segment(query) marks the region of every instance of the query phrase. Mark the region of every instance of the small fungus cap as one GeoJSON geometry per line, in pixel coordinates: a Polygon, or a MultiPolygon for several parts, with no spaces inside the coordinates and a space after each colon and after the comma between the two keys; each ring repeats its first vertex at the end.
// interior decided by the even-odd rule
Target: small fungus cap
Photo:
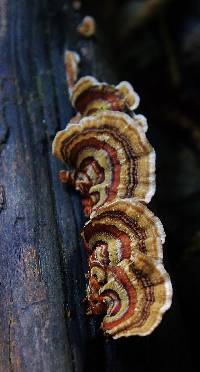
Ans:
{"type": "Polygon", "coordinates": [[[68,86],[69,94],[71,94],[71,92],[77,80],[78,76],[78,69],[80,61],[80,57],[78,53],[73,51],[67,50],[66,49],[64,56],[64,60],[66,76],[68,86]]]}
{"type": "Polygon", "coordinates": [[[96,31],[96,23],[94,18],[90,16],[85,16],[82,21],[80,25],[78,27],[78,32],[83,36],[87,38],[88,37],[90,37],[94,35],[96,31]]]}
{"type": "Polygon", "coordinates": [[[139,97],[129,82],[122,82],[115,87],[114,85],[109,85],[105,83],[101,83],[96,79],[90,76],[83,77],[77,82],[72,91],[71,100],[72,104],[76,109],[79,112],[84,116],[96,113],[98,111],[110,110],[115,111],[122,111],[133,110],[137,108],[139,104],[139,97]]]}

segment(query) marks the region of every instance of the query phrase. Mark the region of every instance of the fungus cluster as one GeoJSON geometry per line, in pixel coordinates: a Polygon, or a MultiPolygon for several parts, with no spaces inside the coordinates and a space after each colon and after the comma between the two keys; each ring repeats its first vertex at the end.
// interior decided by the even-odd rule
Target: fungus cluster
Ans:
{"type": "Polygon", "coordinates": [[[155,192],[155,152],[146,137],[147,122],[144,116],[134,114],[133,110],[139,105],[139,97],[128,82],[122,82],[116,86],[98,82],[95,78],[88,76],[81,78],[76,84],[78,56],[68,51],[67,55],[68,60],[66,69],[71,103],[78,113],[70,122],[64,130],[58,132],[53,142],[53,152],[56,157],[68,165],[71,169],[60,171],[60,180],[75,187],[81,194],[85,215],[90,219],[84,226],[82,234],[88,254],[88,279],[87,296],[89,307],[88,312],[92,314],[103,314],[103,319],[101,327],[106,334],[110,334],[114,338],[125,336],[150,334],[159,323],[164,313],[171,305],[172,293],[170,278],[163,265],[163,253],[162,246],[165,240],[165,233],[161,222],[146,206],[150,201],[155,192]]]}

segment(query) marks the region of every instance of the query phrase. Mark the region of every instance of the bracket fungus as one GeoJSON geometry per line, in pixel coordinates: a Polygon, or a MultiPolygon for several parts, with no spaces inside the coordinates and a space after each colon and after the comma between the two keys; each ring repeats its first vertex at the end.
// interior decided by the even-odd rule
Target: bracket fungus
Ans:
{"type": "Polygon", "coordinates": [[[141,254],[136,254],[132,260],[123,260],[117,266],[107,268],[107,279],[105,285],[100,287],[99,294],[101,301],[105,306],[104,311],[106,312],[102,324],[102,328],[104,332],[113,336],[113,338],[118,338],[124,336],[130,336],[137,335],[144,336],[150,334],[157,326],[160,322],[164,313],[168,310],[171,305],[172,290],[169,276],[161,263],[151,259],[141,254]]]}
{"type": "Polygon", "coordinates": [[[165,233],[161,221],[148,209],[146,205],[135,200],[128,199],[120,200],[118,199],[111,203],[108,203],[91,214],[90,219],[84,227],[83,236],[91,255],[95,253],[96,259],[103,264],[106,256],[110,265],[115,265],[124,259],[130,259],[137,252],[142,253],[154,259],[162,260],[163,256],[162,245],[165,241],[165,233]],[[103,247],[101,252],[96,249],[98,247],[103,247]],[[102,262],[100,257],[103,257],[102,262]]]}
{"type": "Polygon", "coordinates": [[[77,81],[79,56],[74,52],[68,51],[65,55],[65,63],[70,99],[73,106],[77,112],[65,129],[57,133],[52,145],[53,153],[60,160],[68,165],[72,169],[60,171],[59,176],[61,181],[73,186],[81,193],[85,213],[90,219],[84,226],[82,234],[88,254],[88,278],[87,297],[90,314],[102,314],[103,318],[101,327],[105,333],[117,338],[124,336],[141,335],[149,335],[159,323],[165,311],[170,307],[172,299],[172,288],[169,276],[163,265],[163,253],[162,246],[165,240],[165,233],[161,222],[146,206],[150,201],[155,192],[155,152],[146,137],[147,121],[143,115],[136,115],[133,111],[139,105],[139,97],[128,82],[122,82],[115,86],[100,82],[92,76],[86,76],[77,81]]]}
{"type": "Polygon", "coordinates": [[[124,112],[134,110],[138,107],[140,99],[136,92],[133,89],[130,83],[124,81],[117,85],[116,86],[105,83],[101,83],[93,77],[89,76],[81,77],[78,82],[74,86],[71,93],[71,101],[76,111],[80,112],[82,116],[86,116],[94,114],[98,111],[112,110],[113,111],[122,111],[124,112]]]}
{"type": "Polygon", "coordinates": [[[89,303],[89,312],[92,314],[105,314],[102,324],[102,328],[106,333],[111,334],[115,339],[122,336],[139,335],[145,335],[151,333],[154,328],[158,325],[162,318],[163,313],[170,307],[171,303],[172,291],[170,279],[162,264],[162,245],[165,240],[165,235],[163,227],[160,221],[145,205],[134,200],[117,200],[100,208],[90,216],[90,221],[84,226],[83,233],[85,244],[90,254],[88,261],[89,269],[89,282],[87,292],[89,303]]]}
{"type": "Polygon", "coordinates": [[[155,191],[155,153],[148,141],[142,127],[138,122],[137,117],[131,118],[126,114],[120,112],[106,111],[95,115],[83,118],[78,125],[74,124],[69,124],[65,130],[58,132],[54,140],[53,147],[53,152],[56,157],[73,167],[74,171],[61,171],[61,180],[75,186],[76,190],[79,190],[83,196],[84,211],[86,215],[90,215],[92,209],[102,206],[105,202],[112,201],[116,198],[130,198],[134,197],[142,201],[149,202],[155,191]]]}

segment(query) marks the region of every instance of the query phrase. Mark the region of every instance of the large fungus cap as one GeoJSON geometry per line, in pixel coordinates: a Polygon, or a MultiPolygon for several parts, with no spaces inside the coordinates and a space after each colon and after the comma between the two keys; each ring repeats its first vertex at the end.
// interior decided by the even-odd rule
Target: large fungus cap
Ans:
{"type": "Polygon", "coordinates": [[[161,221],[143,204],[134,200],[117,200],[102,207],[92,214],[88,223],[84,226],[83,233],[83,237],[91,253],[89,261],[96,260],[103,265],[115,265],[124,259],[130,259],[138,252],[145,254],[153,258],[162,260],[163,255],[162,246],[165,240],[165,233],[161,221]]]}
{"type": "Polygon", "coordinates": [[[132,199],[126,199],[124,200],[116,200],[101,207],[90,215],[90,221],[83,227],[83,235],[84,241],[90,254],[88,261],[89,267],[89,281],[87,294],[90,310],[93,314],[105,314],[102,324],[102,328],[106,333],[112,335],[115,339],[124,336],[139,335],[143,336],[151,333],[160,322],[164,313],[171,306],[172,290],[170,279],[162,264],[162,245],[165,240],[165,233],[161,222],[144,204],[132,199]]]}
{"type": "Polygon", "coordinates": [[[72,104],[76,109],[79,112],[84,116],[94,114],[99,111],[111,110],[114,111],[122,111],[133,110],[137,108],[139,104],[139,97],[133,89],[130,83],[124,81],[119,84],[115,87],[114,85],[109,85],[105,83],[101,83],[96,79],[90,76],[85,76],[78,81],[73,88],[71,94],[71,100],[72,104]]]}
{"type": "Polygon", "coordinates": [[[99,296],[107,308],[105,316],[102,323],[102,329],[108,334],[112,335],[114,339],[124,336],[138,335],[143,336],[150,334],[160,322],[164,313],[171,306],[172,293],[172,289],[169,276],[160,262],[152,259],[142,254],[137,253],[132,261],[128,260],[121,261],[117,266],[107,268],[107,283],[99,289],[99,296]]]}
{"type": "MultiPolygon", "coordinates": [[[[77,183],[77,189],[82,190],[81,183],[83,172],[88,176],[83,179],[88,178],[88,194],[90,207],[89,214],[93,205],[97,208],[106,202],[110,202],[117,198],[129,198],[134,197],[142,201],[149,202],[154,194],[155,190],[155,153],[148,141],[142,127],[138,122],[136,118],[131,118],[127,115],[121,112],[106,111],[96,115],[84,118],[79,123],[79,125],[71,124],[64,130],[57,133],[53,143],[53,154],[66,163],[71,165],[76,171],[77,183]]],[[[84,183],[84,190],[87,188],[84,183]]],[[[73,183],[76,184],[76,179],[73,183]]]]}

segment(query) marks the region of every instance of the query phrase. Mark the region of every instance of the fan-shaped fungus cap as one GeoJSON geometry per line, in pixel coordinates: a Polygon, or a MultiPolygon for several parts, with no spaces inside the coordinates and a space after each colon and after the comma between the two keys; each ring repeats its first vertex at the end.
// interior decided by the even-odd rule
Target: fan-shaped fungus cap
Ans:
{"type": "Polygon", "coordinates": [[[106,305],[106,315],[103,320],[102,325],[102,329],[108,334],[112,335],[114,339],[124,336],[138,335],[143,336],[150,334],[160,322],[163,315],[170,306],[172,297],[172,289],[169,276],[161,263],[142,254],[137,253],[132,260],[122,260],[117,266],[107,267],[107,282],[104,286],[100,287],[99,294],[100,301],[106,305]]]}
{"type": "Polygon", "coordinates": [[[106,314],[102,323],[102,330],[116,338],[134,335],[146,335],[152,332],[160,322],[164,313],[171,306],[172,290],[170,279],[162,264],[162,245],[165,240],[165,234],[160,220],[143,204],[135,200],[117,200],[103,206],[96,211],[92,213],[90,221],[84,226],[83,233],[84,240],[91,254],[88,260],[89,266],[89,283],[87,293],[90,310],[93,314],[106,314]]]}
{"type": "Polygon", "coordinates": [[[101,206],[106,202],[110,202],[117,198],[129,198],[134,197],[142,201],[149,202],[155,191],[155,154],[153,149],[149,143],[141,126],[138,122],[122,112],[117,112],[107,111],[93,116],[87,117],[81,120],[78,125],[71,124],[64,130],[57,133],[53,143],[53,153],[61,160],[73,166],[76,171],[75,174],[74,185],[86,197],[85,204],[87,214],[90,215],[93,205],[96,209],[101,206]]]}
{"type": "Polygon", "coordinates": [[[124,111],[132,110],[136,109],[139,104],[139,97],[133,89],[130,83],[126,82],[122,82],[116,86],[105,84],[107,83],[101,83],[96,79],[90,76],[85,76],[78,81],[75,85],[72,90],[71,100],[72,104],[76,109],[79,112],[84,116],[94,114],[99,111],[111,110],[114,111],[124,111]]]}
{"type": "Polygon", "coordinates": [[[83,235],[85,241],[91,253],[89,261],[97,261],[103,265],[117,265],[122,259],[130,259],[138,252],[145,254],[153,258],[162,260],[163,255],[162,246],[165,240],[165,233],[161,221],[143,204],[135,200],[128,199],[124,200],[122,199],[106,204],[91,214],[89,222],[84,226],[83,235]]]}
{"type": "Polygon", "coordinates": [[[91,214],[90,220],[84,227],[82,235],[85,243],[89,250],[90,254],[88,261],[89,267],[89,282],[87,294],[90,310],[93,314],[100,314],[107,313],[102,326],[105,331],[118,337],[135,334],[147,334],[147,328],[152,327],[148,329],[149,334],[161,320],[161,314],[170,306],[171,300],[171,292],[170,279],[161,264],[163,255],[162,246],[165,240],[165,233],[161,222],[145,205],[135,200],[129,200],[118,200],[106,204],[91,214]],[[147,319],[150,313],[150,306],[154,303],[151,319],[147,319]],[[156,282],[153,278],[159,273],[159,281],[156,282]],[[136,277],[132,280],[133,276],[130,267],[136,277]],[[161,297],[156,295],[162,290],[161,297]],[[126,313],[125,318],[120,315],[126,313]],[[156,315],[154,309],[158,309],[156,315]],[[129,330],[128,324],[132,324],[129,330]],[[148,266],[144,271],[145,265],[148,266]],[[134,310],[134,314],[130,311],[134,310]],[[133,303],[135,304],[132,310],[133,303]],[[141,269],[141,262],[143,265],[141,269]],[[136,302],[138,295],[138,302],[136,302]]]}

